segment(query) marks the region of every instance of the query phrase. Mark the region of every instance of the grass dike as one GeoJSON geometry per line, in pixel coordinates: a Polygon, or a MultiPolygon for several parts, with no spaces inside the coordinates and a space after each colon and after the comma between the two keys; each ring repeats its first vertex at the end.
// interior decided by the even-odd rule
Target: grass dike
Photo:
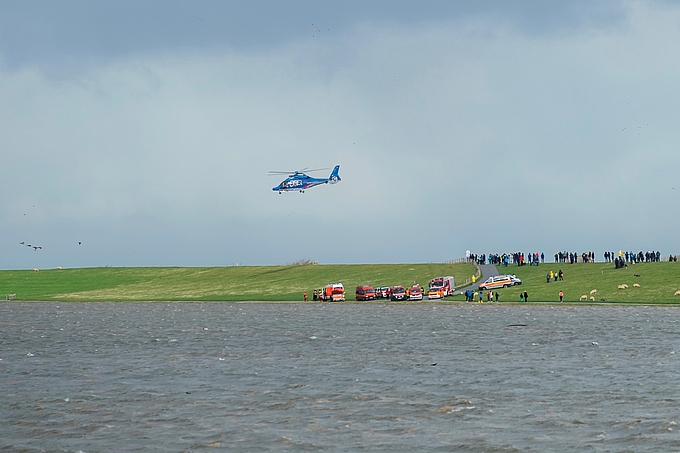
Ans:
{"type": "Polygon", "coordinates": [[[266,301],[276,302],[302,301],[305,290],[311,302],[313,290],[321,288],[330,283],[342,282],[345,287],[347,301],[354,301],[354,288],[359,285],[385,286],[400,285],[408,286],[417,283],[426,288],[431,278],[452,275],[457,283],[469,278],[477,271],[473,265],[466,263],[424,263],[420,264],[357,264],[209,267],[109,267],[31,270],[0,270],[0,297],[9,294],[15,295],[15,301],[266,301]]]}
{"type": "MultiPolygon", "coordinates": [[[[331,283],[342,282],[345,286],[347,302],[354,302],[354,288],[358,285],[385,286],[400,285],[407,286],[418,283],[425,288],[433,277],[452,275],[459,287],[477,271],[473,265],[465,263],[423,263],[419,264],[360,264],[212,267],[109,267],[31,270],[0,270],[0,298],[10,294],[18,301],[161,301],[302,302],[304,291],[308,293],[311,304],[312,291],[331,283]]],[[[679,304],[680,296],[673,295],[680,290],[680,262],[629,264],[627,268],[615,269],[613,263],[545,263],[538,266],[498,266],[499,273],[515,274],[524,281],[522,285],[498,290],[500,303],[519,303],[519,292],[528,291],[530,303],[559,303],[559,292],[564,291],[564,303],[602,303],[679,304]],[[546,274],[562,269],[565,280],[546,283],[546,274]],[[627,289],[618,289],[619,285],[627,285],[627,289]]],[[[452,303],[463,302],[464,296],[456,296],[430,303],[452,303]]]]}

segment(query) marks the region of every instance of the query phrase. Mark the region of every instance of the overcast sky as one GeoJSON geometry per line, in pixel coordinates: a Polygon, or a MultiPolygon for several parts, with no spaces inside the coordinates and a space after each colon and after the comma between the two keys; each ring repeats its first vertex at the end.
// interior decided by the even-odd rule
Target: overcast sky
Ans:
{"type": "Polygon", "coordinates": [[[109,1],[0,1],[0,268],[115,266],[192,266],[282,264],[308,258],[324,263],[437,262],[462,257],[468,249],[478,253],[582,251],[629,250],[680,254],[677,227],[680,223],[680,58],[680,3],[660,1],[514,1],[109,1]],[[281,195],[270,190],[282,180],[267,172],[339,166],[342,183],[281,195]],[[36,251],[19,242],[44,247],[36,251]]]}

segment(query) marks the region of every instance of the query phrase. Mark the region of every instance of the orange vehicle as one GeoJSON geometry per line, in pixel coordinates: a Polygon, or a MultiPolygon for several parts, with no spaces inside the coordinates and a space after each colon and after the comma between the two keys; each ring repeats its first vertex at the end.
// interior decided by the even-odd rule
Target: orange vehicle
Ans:
{"type": "Polygon", "coordinates": [[[320,299],[324,301],[345,301],[345,294],[344,287],[342,283],[336,283],[334,284],[329,284],[323,289],[320,299]]]}
{"type": "Polygon", "coordinates": [[[356,301],[365,300],[376,300],[376,293],[372,286],[364,285],[362,286],[357,286],[355,291],[356,301]]]}
{"type": "Polygon", "coordinates": [[[443,287],[439,286],[440,287],[435,286],[434,287],[430,287],[427,294],[428,299],[442,299],[446,296],[445,290],[443,287]]]}

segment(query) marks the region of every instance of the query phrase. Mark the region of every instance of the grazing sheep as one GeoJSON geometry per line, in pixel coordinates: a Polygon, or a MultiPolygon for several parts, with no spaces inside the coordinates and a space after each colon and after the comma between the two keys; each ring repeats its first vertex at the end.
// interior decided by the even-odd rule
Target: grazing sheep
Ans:
{"type": "Polygon", "coordinates": [[[594,289],[590,291],[590,294],[591,296],[597,293],[597,289],[594,289]]]}
{"type": "Polygon", "coordinates": [[[38,268],[34,268],[33,271],[35,272],[39,272],[39,269],[38,268]]]}
{"type": "Polygon", "coordinates": [[[638,284],[636,283],[632,285],[634,286],[632,287],[637,288],[638,288],[642,287],[638,284]]]}
{"type": "Polygon", "coordinates": [[[674,296],[679,296],[680,294],[680,290],[679,290],[675,292],[674,296]]]}
{"type": "Polygon", "coordinates": [[[582,301],[587,300],[588,295],[587,297],[587,295],[582,295],[579,300],[582,301]]]}
{"type": "Polygon", "coordinates": [[[623,290],[625,290],[627,287],[627,285],[623,284],[622,285],[618,285],[618,289],[623,290]]]}
{"type": "Polygon", "coordinates": [[[594,296],[590,296],[590,301],[593,302],[595,301],[595,297],[594,296]]]}

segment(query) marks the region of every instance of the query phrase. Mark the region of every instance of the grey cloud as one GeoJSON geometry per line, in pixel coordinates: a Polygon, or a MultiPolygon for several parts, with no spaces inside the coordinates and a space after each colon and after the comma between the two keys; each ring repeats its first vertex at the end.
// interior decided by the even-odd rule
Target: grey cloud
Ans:
{"type": "MultiPolygon", "coordinates": [[[[103,265],[161,265],[272,264],[310,258],[324,262],[441,261],[462,255],[466,249],[481,251],[551,248],[587,249],[633,247],[675,249],[672,228],[649,221],[677,200],[672,184],[679,158],[675,152],[678,66],[670,56],[678,39],[680,11],[671,5],[654,3],[615,4],[611,11],[625,11],[625,19],[589,25],[585,19],[567,33],[529,33],[509,20],[497,19],[505,7],[493,4],[486,15],[472,8],[462,18],[425,20],[408,27],[357,21],[327,42],[298,37],[269,48],[250,50],[204,46],[103,58],[99,63],[85,65],[67,77],[55,78],[34,66],[0,70],[0,134],[4,141],[2,179],[5,184],[0,210],[2,236],[10,239],[0,246],[3,267],[103,265]],[[276,194],[270,190],[280,180],[267,177],[267,171],[331,166],[341,164],[342,184],[315,188],[304,194],[276,194]],[[26,239],[45,243],[44,254],[28,254],[14,243],[26,239]],[[71,248],[83,236],[88,247],[71,248]]],[[[677,222],[677,213],[668,212],[667,226],[677,222]]]]}

